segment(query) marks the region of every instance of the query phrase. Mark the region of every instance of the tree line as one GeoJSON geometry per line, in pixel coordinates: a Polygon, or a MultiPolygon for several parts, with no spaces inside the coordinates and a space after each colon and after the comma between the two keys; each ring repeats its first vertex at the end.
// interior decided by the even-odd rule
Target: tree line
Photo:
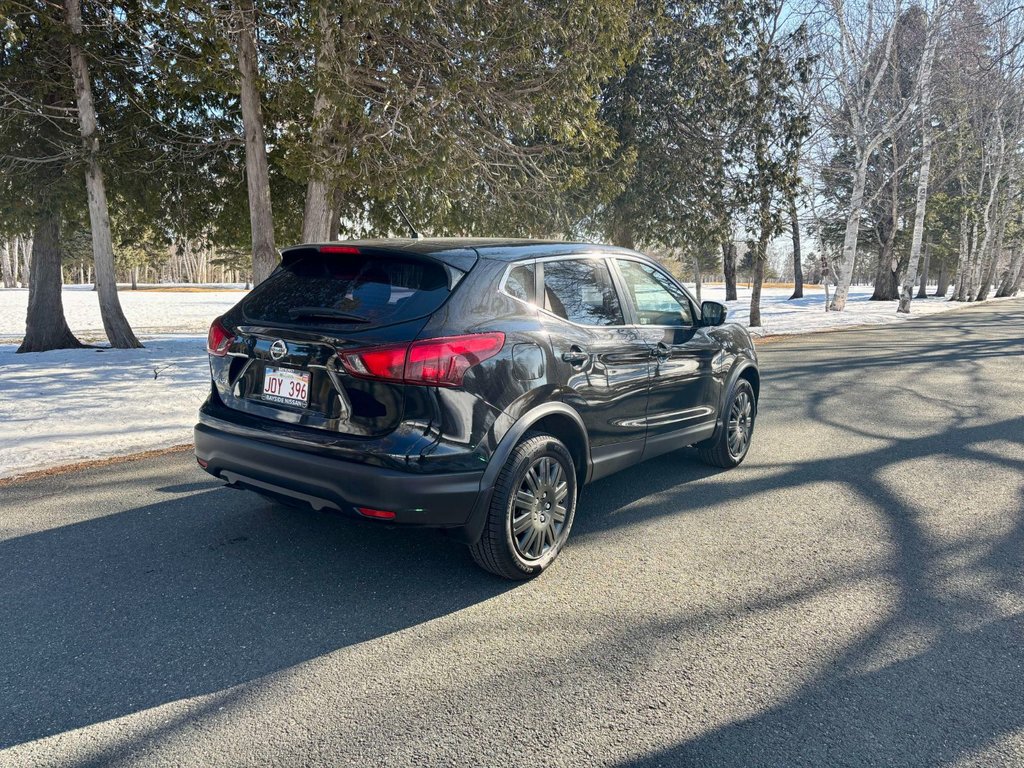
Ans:
{"type": "Polygon", "coordinates": [[[430,235],[522,235],[604,240],[657,253],[685,274],[720,271],[734,300],[739,241],[744,242],[752,278],[751,325],[760,325],[760,294],[771,244],[783,235],[792,238],[795,299],[801,296],[805,268],[835,285],[830,308],[842,312],[855,274],[871,273],[877,299],[899,299],[902,312],[937,273],[939,293],[965,301],[1018,291],[1021,282],[1024,16],[1009,0],[859,0],[579,1],[439,0],[212,0],[0,0],[0,239],[4,285],[29,282],[30,296],[23,352],[77,346],[61,307],[62,263],[73,257],[95,282],[107,337],[114,347],[139,346],[117,301],[116,278],[154,270],[171,252],[179,274],[208,276],[211,267],[264,280],[277,266],[279,244],[407,233],[406,217],[430,235]]]}

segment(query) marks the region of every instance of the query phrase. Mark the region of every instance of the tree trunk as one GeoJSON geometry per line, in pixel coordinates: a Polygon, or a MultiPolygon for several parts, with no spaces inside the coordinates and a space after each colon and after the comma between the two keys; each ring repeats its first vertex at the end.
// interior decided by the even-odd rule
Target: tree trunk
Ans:
{"type": "Polygon", "coordinates": [[[961,212],[960,231],[960,237],[957,266],[954,281],[954,286],[950,301],[964,301],[966,278],[970,263],[970,225],[969,220],[970,214],[965,204],[961,212]]]}
{"type": "Polygon", "coordinates": [[[19,236],[15,236],[11,244],[12,276],[15,287],[19,287],[20,267],[21,260],[20,255],[22,246],[21,244],[22,238],[19,236]]]}
{"type": "Polygon", "coordinates": [[[628,222],[620,218],[614,224],[611,235],[612,243],[619,247],[630,249],[635,249],[635,244],[634,233],[628,222]]]}
{"type": "Polygon", "coordinates": [[[749,327],[761,327],[760,304],[761,291],[764,278],[767,243],[761,238],[758,243],[753,265],[749,327]]]}
{"type": "Polygon", "coordinates": [[[1024,265],[1024,249],[1019,244],[1011,250],[1011,258],[1008,269],[996,293],[996,297],[1006,297],[1012,295],[1013,291],[1013,287],[1018,280],[1018,276],[1021,272],[1024,265]]]}
{"type": "Polygon", "coordinates": [[[793,248],[794,290],[789,300],[803,298],[803,275],[800,233],[797,206],[795,196],[790,199],[790,220],[793,248]]]}
{"type": "Polygon", "coordinates": [[[767,250],[770,237],[769,223],[771,218],[771,199],[770,192],[766,189],[762,189],[759,207],[759,223],[760,229],[753,263],[752,286],[749,327],[761,327],[760,301],[762,286],[764,278],[767,250]]]}
{"type": "Polygon", "coordinates": [[[993,246],[990,248],[991,254],[984,268],[980,287],[976,296],[977,302],[986,300],[996,275],[997,267],[1003,251],[1003,243],[1007,221],[1007,217],[1002,216],[997,226],[996,234],[993,246]]]}
{"type": "Polygon", "coordinates": [[[130,270],[131,286],[132,291],[138,290],[138,266],[133,266],[130,270]]]}
{"type": "Polygon", "coordinates": [[[845,307],[854,271],[856,261],[860,221],[865,191],[869,154],[863,152],[864,156],[856,169],[850,203],[850,209],[847,218],[839,269],[837,275],[839,281],[832,299],[831,311],[842,311],[845,307]]]}
{"type": "Polygon", "coordinates": [[[315,67],[316,89],[312,117],[312,160],[308,179],[303,220],[302,239],[308,243],[331,241],[331,231],[334,197],[329,181],[324,155],[334,117],[331,98],[327,89],[337,57],[337,20],[331,12],[332,5],[326,0],[318,0],[317,5],[317,46],[315,67]]]}
{"type": "Polygon", "coordinates": [[[723,267],[726,295],[725,297],[726,301],[737,301],[736,271],[736,248],[734,243],[730,240],[724,240],[722,244],[723,258],[723,267]]]}
{"type": "Polygon", "coordinates": [[[924,247],[923,265],[921,272],[918,292],[915,298],[923,299],[927,298],[927,283],[929,274],[930,262],[930,254],[931,250],[930,243],[925,242],[924,247]]]}
{"type": "Polygon", "coordinates": [[[59,247],[60,213],[56,206],[43,202],[37,216],[32,249],[32,280],[30,284],[25,337],[17,352],[41,352],[55,349],[78,348],[85,346],[74,336],[66,322],[62,305],[61,258],[59,247]]]}
{"type": "Polygon", "coordinates": [[[932,296],[945,298],[949,288],[949,276],[947,267],[945,263],[941,263],[940,266],[937,281],[936,291],[932,296]]]}
{"type": "MultiPolygon", "coordinates": [[[[1024,259],[1021,259],[1017,271],[1016,276],[1013,280],[1009,288],[1007,295],[1010,296],[1016,296],[1021,288],[1022,282],[1024,282],[1024,259]]],[[[1020,248],[1018,245],[1018,253],[1020,248]]]]}
{"type": "Polygon", "coordinates": [[[22,287],[30,287],[32,277],[31,258],[31,254],[34,253],[34,231],[31,236],[27,238],[23,238],[21,243],[22,249],[22,287]]]}
{"type": "Polygon", "coordinates": [[[930,104],[931,96],[931,68],[937,39],[936,20],[930,21],[930,29],[925,51],[923,55],[921,85],[921,105],[922,157],[919,171],[915,205],[915,218],[908,264],[901,288],[898,312],[909,314],[922,249],[932,150],[932,137],[930,104]]]}
{"type": "Polygon", "coordinates": [[[897,278],[898,264],[893,257],[895,232],[894,227],[891,232],[881,244],[879,252],[878,263],[874,283],[874,288],[870,300],[875,301],[891,301],[899,298],[899,283],[897,278]]]}
{"type": "MultiPolygon", "coordinates": [[[[997,218],[993,213],[993,208],[999,208],[995,204],[1002,179],[1006,150],[1001,109],[997,108],[995,116],[996,133],[998,140],[997,160],[990,185],[989,196],[983,213],[984,229],[984,235],[979,253],[982,261],[979,265],[981,270],[979,284],[975,300],[981,301],[987,298],[995,272],[997,261],[1000,255],[1000,249],[993,246],[993,219],[997,218]],[[983,261],[987,256],[988,262],[983,261]]],[[[1003,106],[1001,100],[999,106],[1003,106]]]]}
{"type": "Polygon", "coordinates": [[[693,258],[695,289],[695,294],[698,305],[702,303],[702,276],[699,255],[695,254],[693,258]]]}
{"type": "Polygon", "coordinates": [[[65,0],[66,20],[72,34],[70,53],[77,102],[80,132],[86,155],[86,180],[96,282],[102,321],[107,338],[113,348],[138,348],[143,346],[135,336],[123,312],[118,298],[104,176],[99,163],[99,137],[88,66],[83,52],[76,41],[81,38],[83,32],[80,0],[65,0]]]}
{"type": "Polygon", "coordinates": [[[259,87],[258,60],[254,36],[255,18],[256,14],[252,0],[237,0],[235,15],[236,44],[240,79],[240,99],[245,140],[246,172],[253,254],[253,281],[258,284],[267,278],[277,266],[278,254],[275,246],[273,217],[269,183],[269,174],[259,87]]]}
{"type": "Polygon", "coordinates": [[[15,283],[13,271],[11,263],[11,241],[4,239],[0,244],[0,273],[2,273],[2,280],[4,288],[11,288],[15,287],[15,283]]]}
{"type": "Polygon", "coordinates": [[[332,202],[331,219],[328,234],[328,241],[337,241],[340,236],[340,221],[343,202],[342,192],[338,189],[333,193],[332,202]]]}

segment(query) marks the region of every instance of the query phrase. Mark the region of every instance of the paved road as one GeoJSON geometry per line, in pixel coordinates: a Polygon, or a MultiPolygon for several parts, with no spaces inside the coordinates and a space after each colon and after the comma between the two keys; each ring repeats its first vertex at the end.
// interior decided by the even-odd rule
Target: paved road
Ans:
{"type": "Polygon", "coordinates": [[[388,765],[399,766],[1024,765],[1024,302],[1016,301],[888,326],[763,345],[763,408],[752,451],[742,468],[727,473],[702,467],[683,451],[586,488],[571,545],[551,572],[535,582],[514,587],[477,571],[462,547],[436,533],[395,530],[272,505],[248,494],[219,488],[183,454],[38,480],[0,490],[0,749],[1,765],[388,765]]]}

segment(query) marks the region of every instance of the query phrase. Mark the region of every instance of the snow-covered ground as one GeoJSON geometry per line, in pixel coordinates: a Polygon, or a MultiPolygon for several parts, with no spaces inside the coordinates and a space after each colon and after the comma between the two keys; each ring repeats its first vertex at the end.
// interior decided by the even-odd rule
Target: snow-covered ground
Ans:
{"type": "MultiPolygon", "coordinates": [[[[169,333],[181,333],[206,334],[211,320],[239,301],[244,296],[240,286],[218,285],[213,287],[221,290],[189,290],[183,287],[174,291],[174,286],[144,287],[137,291],[121,290],[119,296],[125,314],[136,333],[142,335],[169,333]]],[[[84,341],[105,341],[96,293],[88,286],[65,286],[62,295],[64,312],[71,329],[84,341]]],[[[20,341],[24,333],[28,296],[28,289],[0,289],[0,342],[12,340],[20,341]]]]}
{"type": "MultiPolygon", "coordinates": [[[[208,389],[208,367],[205,352],[205,334],[211,320],[242,298],[242,291],[225,286],[223,291],[122,291],[120,297],[127,317],[147,347],[140,350],[82,349],[15,355],[16,346],[23,333],[28,291],[22,289],[0,289],[0,446],[0,477],[87,460],[128,454],[190,442],[196,413],[208,389]]],[[[906,318],[895,313],[895,302],[869,302],[870,288],[854,287],[845,313],[824,313],[824,292],[809,287],[806,299],[788,303],[789,289],[767,288],[763,294],[761,335],[789,334],[868,324],[900,322],[906,318]]],[[[103,337],[96,295],[86,287],[68,287],[62,295],[68,324],[83,340],[101,341],[103,337]]],[[[729,303],[730,320],[746,323],[749,315],[749,288],[739,287],[739,301],[729,303]]],[[[942,299],[914,300],[913,315],[947,311],[958,306],[942,299]]],[[[722,300],[723,286],[705,286],[702,298],[722,300]]]]}
{"type": "MultiPolygon", "coordinates": [[[[912,315],[896,314],[897,301],[869,301],[873,289],[869,286],[855,286],[851,288],[845,310],[841,312],[825,312],[825,296],[823,288],[813,286],[805,288],[803,299],[787,301],[792,289],[768,288],[763,290],[761,305],[761,328],[750,329],[754,336],[785,335],[837,329],[856,326],[881,324],[906,321],[910,317],[952,310],[962,305],[942,298],[913,299],[911,310],[912,315]]],[[[747,325],[749,320],[751,289],[741,283],[737,290],[737,301],[726,302],[729,320],[747,325]]],[[[723,301],[725,293],[722,284],[703,287],[701,299],[723,301]]]]}
{"type": "Polygon", "coordinates": [[[122,455],[191,442],[191,427],[210,385],[204,334],[148,337],[142,350],[82,349],[15,355],[16,345],[0,343],[0,477],[92,459],[122,455]]]}

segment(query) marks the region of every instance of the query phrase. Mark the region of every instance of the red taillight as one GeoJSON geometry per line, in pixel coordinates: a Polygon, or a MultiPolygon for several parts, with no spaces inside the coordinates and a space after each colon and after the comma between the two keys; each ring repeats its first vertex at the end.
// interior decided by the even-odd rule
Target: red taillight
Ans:
{"type": "Polygon", "coordinates": [[[320,246],[318,250],[321,253],[334,254],[344,254],[353,255],[360,254],[359,248],[352,246],[336,245],[327,245],[325,246],[320,246]]]}
{"type": "Polygon", "coordinates": [[[358,512],[363,516],[376,519],[395,519],[396,512],[359,507],[358,512]]]}
{"type": "Polygon", "coordinates": [[[341,360],[345,368],[354,376],[365,378],[403,381],[405,365],[409,344],[402,344],[342,352],[341,360]]]}
{"type": "Polygon", "coordinates": [[[225,356],[230,345],[236,336],[227,330],[218,318],[211,324],[208,335],[207,349],[209,354],[220,357],[225,356]]]}
{"type": "Polygon", "coordinates": [[[455,387],[462,385],[465,372],[471,367],[497,354],[504,344],[505,336],[500,332],[495,332],[419,340],[409,345],[404,344],[352,350],[341,353],[342,363],[348,372],[358,377],[393,381],[421,385],[455,387]]]}
{"type": "Polygon", "coordinates": [[[504,343],[504,334],[499,332],[432,339],[415,342],[410,348],[405,368],[405,379],[407,383],[416,383],[440,386],[461,386],[465,370],[499,353],[504,343]]]}

